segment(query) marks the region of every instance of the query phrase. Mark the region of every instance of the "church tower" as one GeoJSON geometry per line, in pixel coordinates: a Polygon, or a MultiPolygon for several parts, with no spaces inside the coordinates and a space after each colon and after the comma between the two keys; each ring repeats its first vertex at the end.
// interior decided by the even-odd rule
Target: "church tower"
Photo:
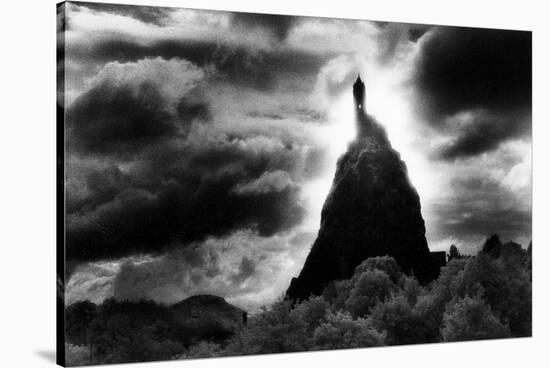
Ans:
{"type": "Polygon", "coordinates": [[[358,75],[357,79],[353,86],[353,93],[356,111],[356,113],[361,114],[363,114],[365,110],[365,86],[359,75],[358,75]]]}

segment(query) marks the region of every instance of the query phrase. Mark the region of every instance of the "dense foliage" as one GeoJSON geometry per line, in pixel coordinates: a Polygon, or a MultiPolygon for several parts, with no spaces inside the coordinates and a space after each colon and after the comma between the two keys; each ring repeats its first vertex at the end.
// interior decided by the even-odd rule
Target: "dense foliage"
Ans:
{"type": "Polygon", "coordinates": [[[502,244],[496,235],[488,239],[477,256],[466,257],[459,254],[456,247],[450,251],[452,258],[442,270],[438,279],[427,285],[420,285],[414,277],[403,274],[392,257],[369,258],[359,265],[350,279],[337,281],[328,285],[321,296],[313,296],[306,300],[296,303],[283,299],[261,312],[250,317],[247,324],[239,327],[229,335],[214,334],[216,330],[201,334],[178,327],[168,310],[151,302],[134,303],[107,301],[100,306],[87,302],[76,303],[67,309],[67,355],[71,364],[187,358],[363,347],[448,341],[456,341],[531,336],[531,244],[526,251],[514,243],[502,244]]]}

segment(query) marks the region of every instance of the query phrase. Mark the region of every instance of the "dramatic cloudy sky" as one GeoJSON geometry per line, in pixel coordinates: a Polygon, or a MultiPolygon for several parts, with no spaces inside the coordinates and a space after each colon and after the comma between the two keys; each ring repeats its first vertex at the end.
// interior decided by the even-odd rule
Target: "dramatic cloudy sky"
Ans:
{"type": "Polygon", "coordinates": [[[212,293],[251,311],[279,297],[301,268],[318,229],[321,207],[330,187],[336,161],[354,134],[351,85],[359,72],[367,83],[367,110],[384,125],[393,144],[408,165],[410,178],[420,195],[430,249],[445,250],[453,243],[466,253],[476,251],[486,236],[493,233],[526,245],[531,237],[531,36],[528,32],[474,29],[374,22],[81,3],[68,3],[64,20],[65,62],[58,66],[64,73],[65,94],[59,94],[58,102],[66,111],[67,303],[87,298],[97,303],[110,296],[125,299],[149,298],[169,304],[196,293],[212,293]]]}

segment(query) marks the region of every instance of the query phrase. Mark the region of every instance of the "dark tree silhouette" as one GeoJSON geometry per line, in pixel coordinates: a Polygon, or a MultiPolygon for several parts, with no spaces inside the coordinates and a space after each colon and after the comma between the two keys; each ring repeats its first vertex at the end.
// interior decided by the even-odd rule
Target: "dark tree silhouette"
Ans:
{"type": "Polygon", "coordinates": [[[453,243],[450,247],[449,252],[448,261],[450,261],[453,259],[460,259],[461,257],[461,255],[457,248],[453,243]]]}

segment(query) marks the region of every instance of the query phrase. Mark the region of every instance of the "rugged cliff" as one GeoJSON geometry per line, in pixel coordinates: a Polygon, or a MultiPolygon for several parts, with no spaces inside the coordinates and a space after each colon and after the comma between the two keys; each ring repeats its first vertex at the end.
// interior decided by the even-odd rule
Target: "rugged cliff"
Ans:
{"type": "Polygon", "coordinates": [[[409,180],[405,163],[401,159],[399,153],[392,148],[384,129],[360,109],[357,113],[359,135],[350,145],[346,153],[339,159],[331,190],[322,209],[320,230],[299,276],[293,279],[286,295],[292,299],[303,299],[312,294],[318,295],[328,283],[334,280],[349,278],[353,273],[355,267],[368,257],[388,255],[394,257],[404,272],[415,275],[421,282],[428,282],[437,276],[439,268],[432,262],[426,240],[424,221],[421,214],[419,196],[409,180]]]}

